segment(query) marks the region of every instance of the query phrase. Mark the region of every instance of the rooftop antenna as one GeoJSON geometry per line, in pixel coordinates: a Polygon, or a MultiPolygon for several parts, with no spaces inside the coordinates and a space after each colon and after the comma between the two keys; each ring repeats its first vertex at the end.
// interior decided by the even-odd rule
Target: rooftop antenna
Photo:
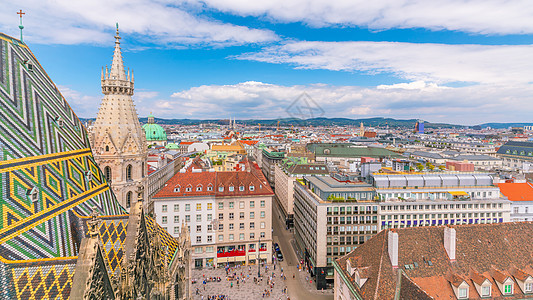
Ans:
{"type": "Polygon", "coordinates": [[[21,8],[18,13],[17,11],[17,14],[19,14],[20,21],[20,25],[18,26],[20,30],[20,41],[23,42],[23,31],[24,27],[22,23],[22,19],[25,14],[22,10],[21,8]]]}

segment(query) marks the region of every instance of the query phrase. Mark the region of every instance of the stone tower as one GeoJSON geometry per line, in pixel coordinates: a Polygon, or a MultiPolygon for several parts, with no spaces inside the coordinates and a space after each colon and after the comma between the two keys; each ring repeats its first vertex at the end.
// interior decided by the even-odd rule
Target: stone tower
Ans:
{"type": "Polygon", "coordinates": [[[90,138],[94,157],[112,187],[117,199],[128,210],[137,200],[139,196],[145,198],[144,186],[146,174],[147,148],[144,132],[139,122],[137,113],[132,98],[134,87],[133,73],[125,72],[120,47],[120,38],[117,24],[115,47],[111,68],[102,68],[101,85],[104,96],[91,132],[90,138]]]}

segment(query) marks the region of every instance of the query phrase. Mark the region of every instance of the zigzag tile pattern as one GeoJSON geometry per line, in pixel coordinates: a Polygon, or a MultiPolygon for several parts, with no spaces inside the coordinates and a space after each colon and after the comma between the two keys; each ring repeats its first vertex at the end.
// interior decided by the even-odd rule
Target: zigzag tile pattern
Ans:
{"type": "Polygon", "coordinates": [[[68,299],[81,240],[85,235],[84,219],[91,214],[94,206],[101,215],[122,216],[127,213],[117,202],[102,173],[96,164],[91,151],[86,130],[52,81],[26,45],[15,39],[0,33],[0,299],[68,299]]]}
{"type": "Polygon", "coordinates": [[[173,257],[179,245],[177,240],[172,237],[169,233],[158,224],[149,216],[145,216],[147,228],[149,235],[155,231],[159,237],[161,244],[160,253],[160,257],[165,257],[165,249],[169,248],[168,249],[168,263],[170,264],[173,257]]]}
{"type": "Polygon", "coordinates": [[[127,216],[123,218],[103,221],[99,229],[99,238],[103,246],[104,258],[108,266],[108,270],[113,273],[113,275],[120,273],[120,269],[125,253],[124,242],[125,244],[126,239],[128,220],[127,216]]]}

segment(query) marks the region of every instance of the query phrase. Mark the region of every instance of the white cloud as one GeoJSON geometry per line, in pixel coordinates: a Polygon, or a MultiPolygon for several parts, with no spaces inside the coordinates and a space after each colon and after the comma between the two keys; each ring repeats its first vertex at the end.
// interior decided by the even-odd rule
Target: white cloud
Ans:
{"type": "Polygon", "coordinates": [[[74,111],[78,117],[96,117],[102,98],[101,96],[87,95],[82,93],[67,86],[61,85],[57,85],[57,87],[63,96],[67,101],[74,111]]]}
{"type": "Polygon", "coordinates": [[[157,117],[170,118],[214,119],[233,117],[247,119],[286,118],[292,115],[286,110],[304,93],[310,96],[317,105],[323,109],[326,117],[336,117],[357,118],[378,116],[409,119],[420,118],[433,122],[441,122],[461,124],[475,124],[490,121],[531,121],[533,108],[530,104],[533,100],[533,87],[529,85],[521,85],[514,87],[483,84],[455,88],[451,87],[442,88],[431,82],[414,82],[385,87],[334,86],[322,84],[286,86],[255,82],[246,82],[232,85],[203,85],[174,93],[170,98],[149,103],[143,103],[139,108],[140,115],[145,115],[151,110],[157,117]]]}
{"type": "Polygon", "coordinates": [[[201,0],[209,6],[235,15],[265,17],[273,21],[290,22],[303,22],[317,27],[334,26],[359,26],[377,30],[396,28],[424,28],[432,30],[447,30],[486,34],[528,34],[533,33],[533,6],[529,0],[408,0],[337,0],[333,1],[321,0],[279,0],[259,1],[237,0],[201,0]]]}
{"type": "Polygon", "coordinates": [[[24,25],[25,39],[34,43],[52,44],[105,43],[112,41],[113,29],[115,22],[119,23],[125,32],[135,34],[142,40],[156,44],[175,45],[203,44],[214,45],[235,45],[266,42],[276,40],[277,36],[269,30],[255,29],[225,23],[199,16],[195,8],[182,1],[139,0],[129,1],[121,0],[113,1],[97,0],[83,1],[61,0],[22,0],[3,2],[0,12],[0,30],[18,37],[18,16],[14,13],[21,9],[25,11],[24,25]]]}
{"type": "Polygon", "coordinates": [[[370,74],[390,73],[405,79],[417,81],[425,81],[441,83],[453,82],[496,83],[500,84],[533,82],[533,45],[501,45],[497,46],[489,45],[457,45],[389,42],[328,42],[316,41],[312,42],[302,41],[267,47],[258,52],[241,54],[237,59],[250,60],[272,63],[288,63],[304,69],[322,69],[338,71],[358,71],[370,74]]]}

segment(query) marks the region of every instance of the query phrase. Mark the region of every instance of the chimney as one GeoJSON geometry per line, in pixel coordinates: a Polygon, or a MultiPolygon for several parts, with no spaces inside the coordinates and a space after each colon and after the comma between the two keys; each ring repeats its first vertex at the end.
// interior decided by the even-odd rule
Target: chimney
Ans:
{"type": "Polygon", "coordinates": [[[445,227],[444,230],[444,247],[449,257],[450,261],[455,261],[456,257],[456,230],[453,228],[449,227],[445,227]]]}
{"type": "Polygon", "coordinates": [[[398,233],[394,232],[391,230],[389,230],[388,235],[388,251],[390,260],[392,265],[394,269],[399,267],[398,266],[398,233]]]}

